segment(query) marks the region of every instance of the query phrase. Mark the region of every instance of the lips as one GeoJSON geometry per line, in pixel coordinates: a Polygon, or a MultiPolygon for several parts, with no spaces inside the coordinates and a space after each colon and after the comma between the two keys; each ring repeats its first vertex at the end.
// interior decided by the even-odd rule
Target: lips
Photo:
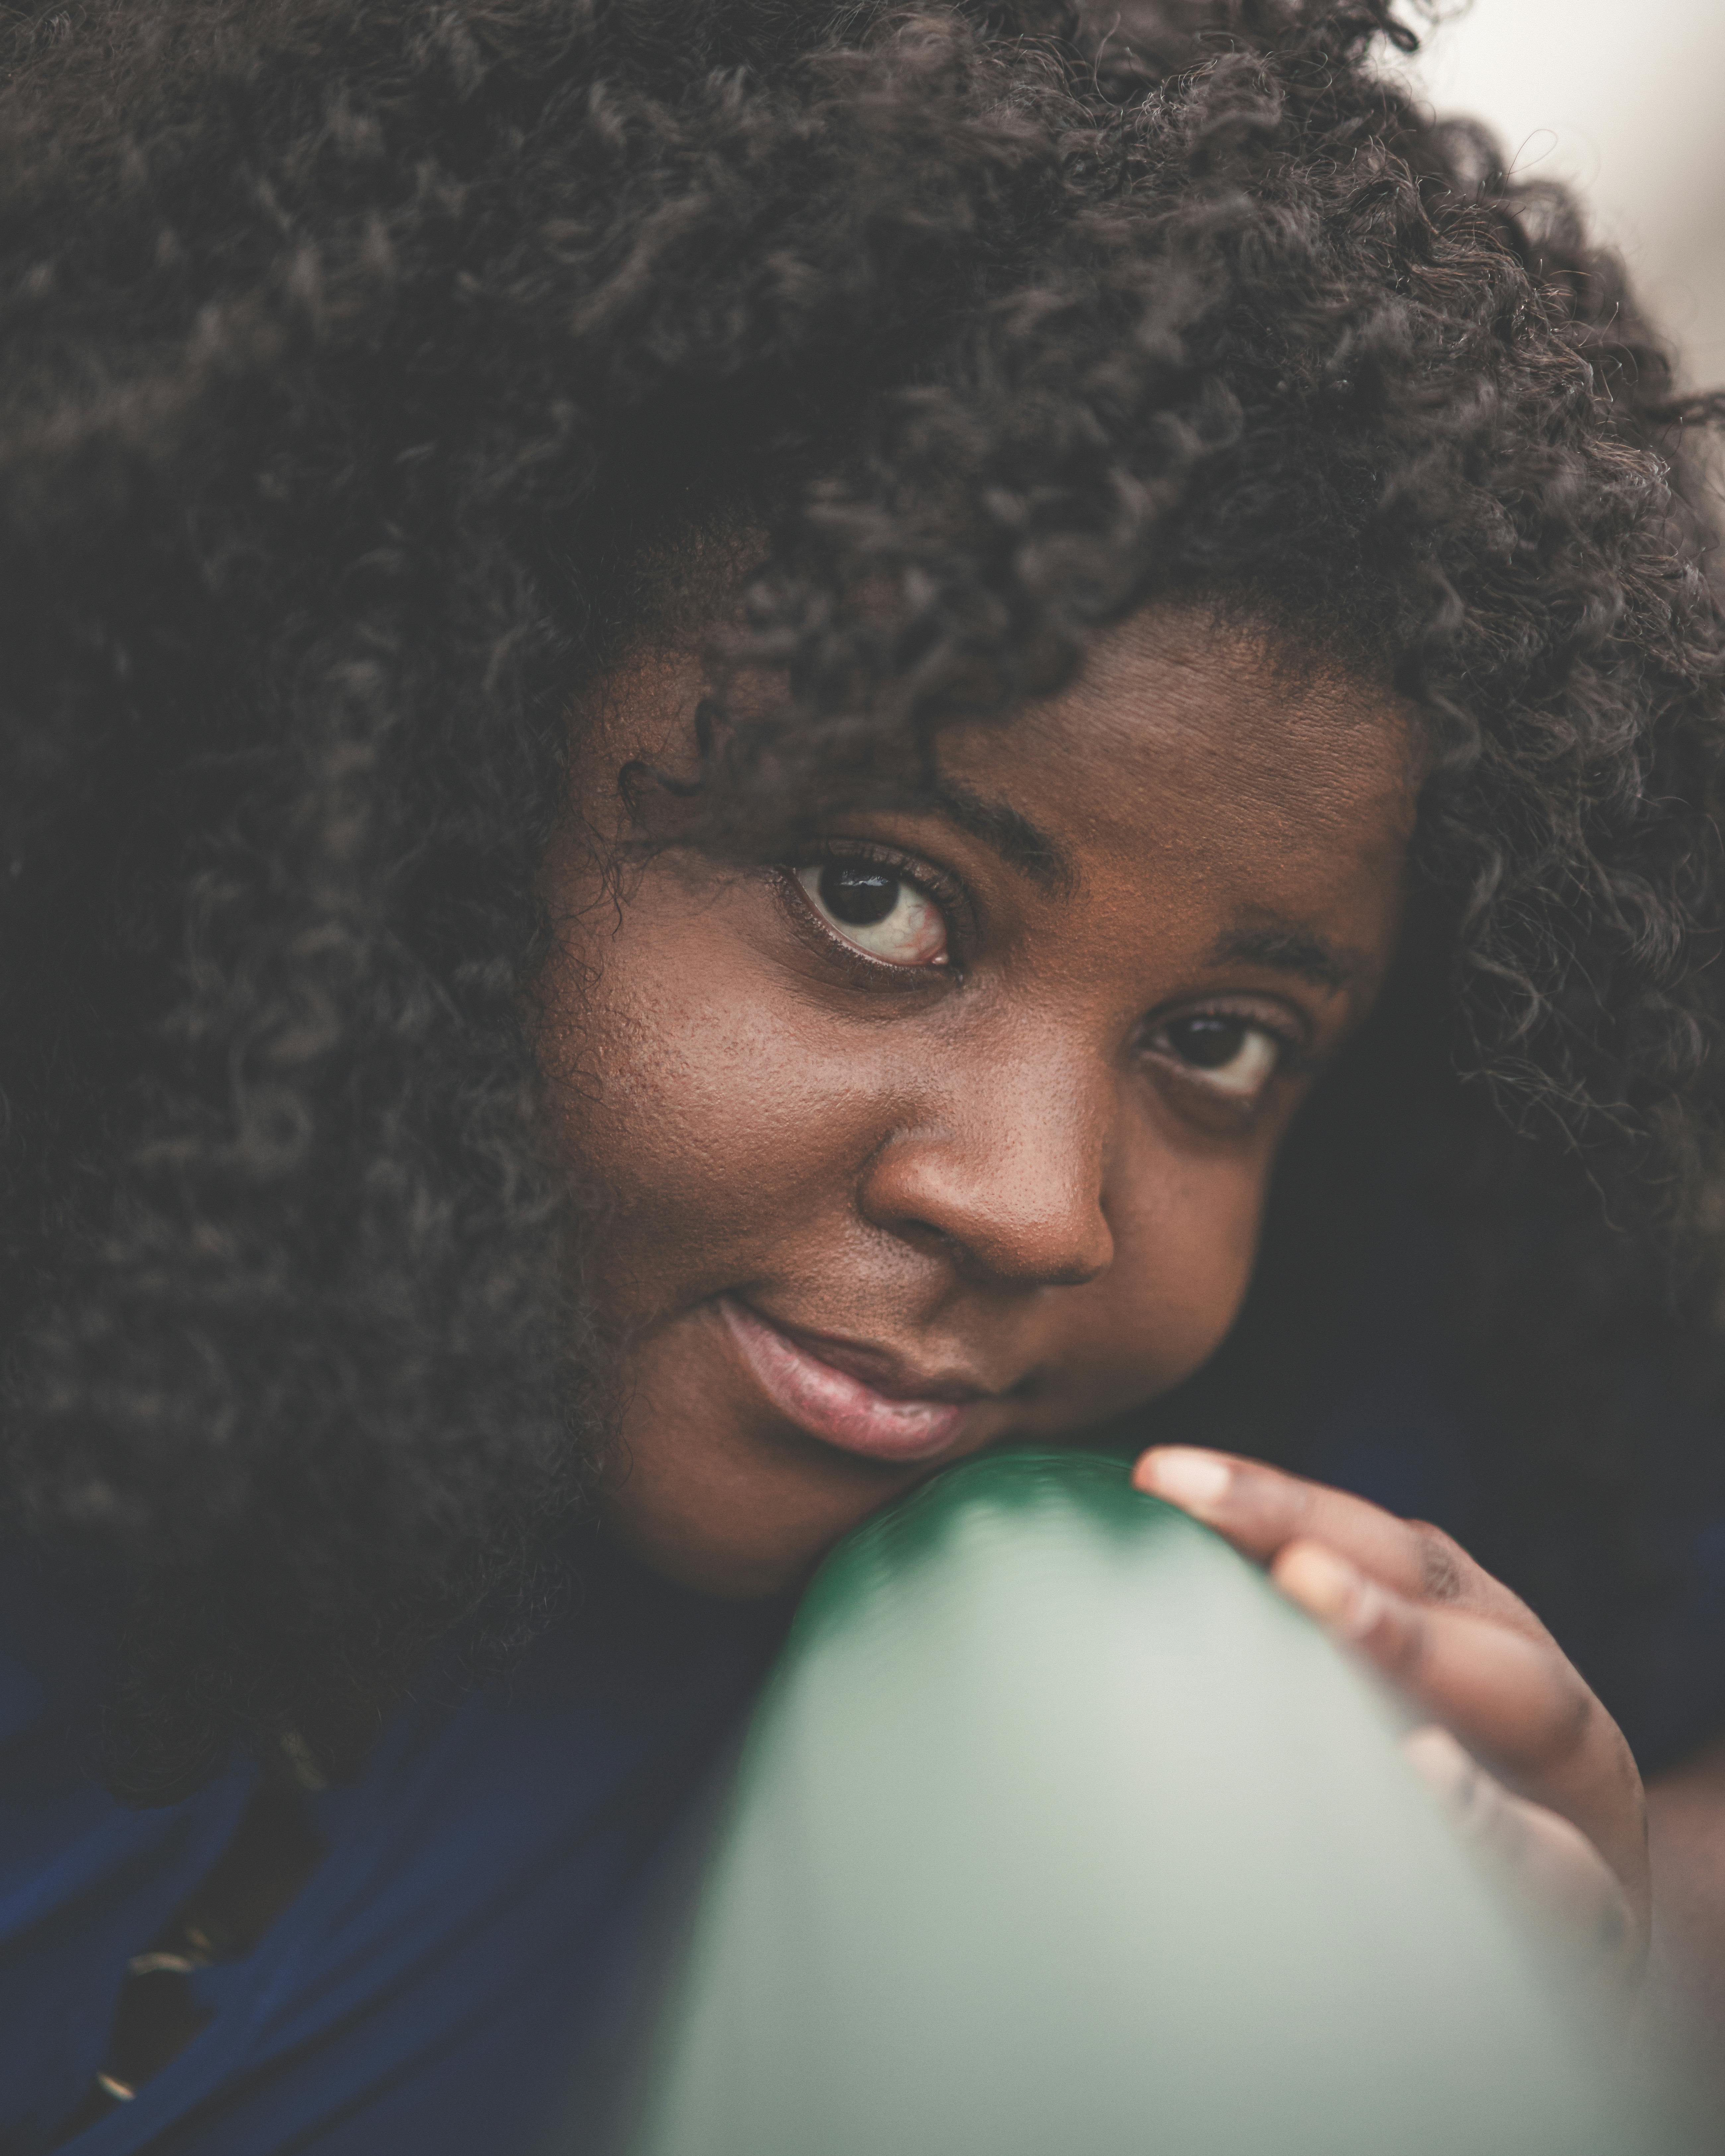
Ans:
{"type": "Polygon", "coordinates": [[[902,1382],[887,1373],[887,1358],[875,1351],[845,1343],[822,1343],[854,1365],[845,1369],[747,1306],[726,1296],[718,1303],[729,1333],[758,1385],[778,1410],[812,1436],[850,1452],[888,1461],[914,1462],[934,1456],[950,1445],[983,1391],[947,1383],[939,1385],[942,1398],[904,1397],[902,1382]],[[859,1363],[878,1369],[881,1383],[870,1383],[854,1371],[859,1363]]]}

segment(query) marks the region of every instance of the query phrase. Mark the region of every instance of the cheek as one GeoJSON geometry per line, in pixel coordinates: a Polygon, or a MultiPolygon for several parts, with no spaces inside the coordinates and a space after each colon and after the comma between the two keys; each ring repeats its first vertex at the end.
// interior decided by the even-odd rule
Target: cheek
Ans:
{"type": "Polygon", "coordinates": [[[1108,1211],[1115,1240],[1115,1261],[1103,1278],[1073,1293],[1055,1359],[1058,1375],[1035,1425],[1050,1433],[1143,1404],[1190,1377],[1217,1349],[1239,1313],[1254,1267],[1268,1173],[1268,1147],[1263,1157],[1181,1157],[1163,1152],[1140,1163],[1137,1173],[1109,1195],[1108,1211]]]}
{"type": "Polygon", "coordinates": [[[1153,1328],[1158,1378],[1163,1389],[1191,1375],[1218,1348],[1237,1316],[1251,1277],[1261,1220],[1268,1163],[1245,1158],[1211,1167],[1209,1173],[1189,1166],[1146,1219],[1131,1215],[1120,1233],[1125,1257],[1122,1280],[1142,1299],[1133,1317],[1145,1337],[1153,1328]]]}
{"type": "Polygon", "coordinates": [[[725,901],[683,914],[642,901],[616,933],[567,943],[555,957],[547,984],[549,1019],[541,1051],[556,1137],[564,1156],[608,1201],[603,1291],[630,1320],[655,1316],[684,1286],[701,1292],[705,1273],[823,1204],[823,1194],[847,1188],[848,1163],[866,1152],[869,1102],[854,1066],[834,1055],[793,998],[771,995],[737,937],[725,932],[725,901]]]}

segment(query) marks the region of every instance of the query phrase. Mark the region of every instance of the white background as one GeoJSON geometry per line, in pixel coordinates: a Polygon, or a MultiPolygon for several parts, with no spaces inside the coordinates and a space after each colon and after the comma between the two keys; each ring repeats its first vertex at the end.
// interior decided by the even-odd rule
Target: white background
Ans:
{"type": "Polygon", "coordinates": [[[1725,0],[1474,0],[1463,9],[1446,0],[1435,28],[1404,8],[1425,37],[1425,50],[1397,69],[1440,114],[1466,114],[1486,121],[1501,137],[1517,174],[1558,177],[1579,187],[1598,231],[1625,255],[1647,305],[1680,351],[1685,377],[1693,386],[1725,385],[1725,0]]]}

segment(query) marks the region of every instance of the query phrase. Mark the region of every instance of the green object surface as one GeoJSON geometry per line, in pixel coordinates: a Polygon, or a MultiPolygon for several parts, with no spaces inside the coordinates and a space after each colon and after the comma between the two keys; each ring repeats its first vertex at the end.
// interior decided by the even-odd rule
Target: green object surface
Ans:
{"type": "Polygon", "coordinates": [[[1093,1455],[1003,1453],[951,1470],[848,1537],[817,1575],[748,1732],[658,2030],[630,2156],[1235,2156],[1264,2149],[1285,2156],[1620,2156],[1640,2147],[1522,1928],[1496,1899],[1398,1752],[1394,1714],[1378,1688],[1217,1537],[1130,1486],[1123,1464],[1093,1455]]]}

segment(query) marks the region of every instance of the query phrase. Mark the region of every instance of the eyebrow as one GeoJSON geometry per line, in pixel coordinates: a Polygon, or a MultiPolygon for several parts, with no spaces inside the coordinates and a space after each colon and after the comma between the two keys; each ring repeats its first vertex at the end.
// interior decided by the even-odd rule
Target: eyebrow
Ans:
{"type": "Polygon", "coordinates": [[[1366,955],[1339,944],[1302,925],[1276,916],[1267,916],[1224,932],[1212,948],[1211,963],[1244,962],[1300,977],[1324,989],[1344,990],[1356,986],[1373,970],[1366,955]]]}
{"type": "Polygon", "coordinates": [[[1069,896],[1076,890],[1079,880],[1073,860],[1065,848],[1022,813],[1006,803],[980,795],[957,779],[945,779],[927,795],[928,805],[962,829],[979,839],[1044,890],[1069,896]]]}
{"type": "MultiPolygon", "coordinates": [[[[1077,891],[1080,880],[1073,858],[1065,847],[1015,808],[977,793],[957,779],[947,778],[924,797],[926,805],[983,842],[1045,890],[1069,898],[1077,891]]],[[[1211,950],[1211,963],[1246,963],[1297,977],[1331,991],[1348,991],[1371,977],[1374,966],[1366,954],[1342,945],[1301,923],[1273,914],[1260,916],[1222,934],[1211,950]]]]}

